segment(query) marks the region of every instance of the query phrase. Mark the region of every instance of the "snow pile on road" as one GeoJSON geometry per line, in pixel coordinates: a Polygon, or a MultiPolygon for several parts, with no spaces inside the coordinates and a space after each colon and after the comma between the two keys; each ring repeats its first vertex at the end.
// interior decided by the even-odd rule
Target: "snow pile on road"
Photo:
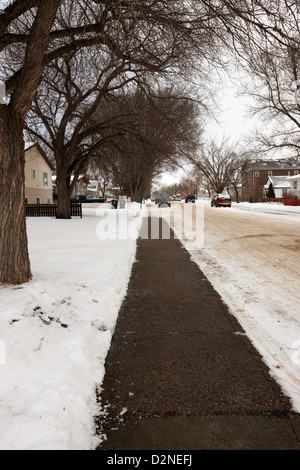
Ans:
{"type": "Polygon", "coordinates": [[[240,203],[233,203],[232,206],[233,209],[248,211],[254,213],[263,213],[267,215],[277,214],[291,216],[300,216],[300,206],[291,206],[285,205],[281,203],[254,203],[242,202],[240,203]]]}
{"type": "Polygon", "coordinates": [[[142,218],[133,212],[128,218],[120,216],[119,210],[100,210],[84,209],[84,219],[58,220],[47,218],[27,218],[30,255],[33,275],[33,281],[17,287],[0,287],[0,448],[12,450],[85,450],[94,449],[99,440],[95,436],[94,417],[99,411],[96,401],[96,389],[103,380],[105,358],[109,349],[119,309],[126,293],[132,265],[135,259],[136,242],[142,218]]]}

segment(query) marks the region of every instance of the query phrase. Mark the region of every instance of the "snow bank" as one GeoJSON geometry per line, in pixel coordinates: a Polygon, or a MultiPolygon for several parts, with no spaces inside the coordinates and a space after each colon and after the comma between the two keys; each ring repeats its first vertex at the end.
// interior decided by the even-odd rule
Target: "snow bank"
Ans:
{"type": "Polygon", "coordinates": [[[85,450],[94,449],[100,439],[95,436],[94,417],[99,411],[96,401],[96,390],[103,381],[105,358],[109,349],[119,309],[126,292],[136,248],[136,240],[142,217],[137,213],[121,218],[119,210],[102,210],[84,209],[83,219],[59,220],[48,218],[27,218],[29,247],[33,276],[32,282],[16,287],[0,286],[0,450],[85,450]],[[131,228],[130,237],[109,236],[110,225],[106,223],[106,233],[102,230],[108,217],[116,219],[115,227],[124,234],[131,228]]]}
{"type": "Polygon", "coordinates": [[[258,214],[263,214],[264,216],[281,215],[296,217],[300,215],[300,206],[286,206],[280,203],[253,203],[244,202],[240,203],[232,203],[232,210],[240,210],[247,211],[258,214]]]}

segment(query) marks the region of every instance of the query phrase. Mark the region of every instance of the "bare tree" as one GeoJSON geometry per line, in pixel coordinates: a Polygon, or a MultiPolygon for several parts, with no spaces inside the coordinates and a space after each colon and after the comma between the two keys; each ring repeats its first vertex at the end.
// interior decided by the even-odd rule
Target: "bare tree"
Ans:
{"type": "Polygon", "coordinates": [[[207,188],[207,179],[202,171],[194,167],[191,171],[187,172],[187,173],[180,181],[178,185],[178,189],[182,197],[190,194],[198,195],[201,189],[204,193],[207,188]]]}
{"type": "Polygon", "coordinates": [[[189,194],[192,194],[197,195],[199,190],[199,187],[197,179],[193,178],[193,176],[188,176],[186,177],[181,179],[178,186],[178,191],[180,192],[181,196],[185,196],[189,194]]]}
{"type": "Polygon", "coordinates": [[[192,69],[201,58],[208,57],[213,41],[213,20],[215,15],[205,1],[191,0],[185,2],[173,0],[163,1],[136,0],[128,1],[106,0],[96,0],[89,2],[82,0],[71,1],[67,0],[2,0],[0,14],[0,47],[2,66],[0,80],[4,81],[9,98],[6,104],[0,104],[0,152],[1,188],[0,211],[1,222],[0,233],[0,283],[20,283],[28,281],[31,276],[30,263],[28,253],[24,201],[24,151],[23,132],[25,119],[42,78],[45,66],[57,58],[83,47],[94,46],[121,60],[130,63],[132,68],[139,67],[158,73],[192,69]]]}
{"type": "Polygon", "coordinates": [[[221,0],[214,2],[210,2],[210,7],[215,13],[223,24],[227,34],[224,34],[224,30],[220,29],[224,41],[228,41],[228,33],[232,39],[231,46],[240,57],[247,58],[248,49],[254,45],[259,47],[263,37],[269,45],[286,46],[291,42],[296,49],[300,46],[299,25],[299,17],[300,7],[299,2],[292,0],[221,0]]]}
{"type": "MultiPolygon", "coordinates": [[[[88,175],[92,177],[98,184],[98,188],[102,197],[106,196],[108,191],[112,192],[111,191],[112,187],[114,190],[116,189],[109,164],[104,158],[100,158],[96,156],[90,158],[87,170],[88,175]]],[[[120,194],[118,193],[115,195],[117,196],[120,194]]]]}
{"type": "Polygon", "coordinates": [[[185,96],[182,91],[178,88],[137,90],[133,93],[128,93],[111,103],[113,115],[125,115],[126,109],[128,113],[128,119],[122,123],[123,132],[111,139],[112,145],[107,151],[106,161],[108,161],[115,181],[123,193],[138,201],[146,194],[150,194],[150,190],[153,178],[167,168],[169,169],[178,165],[178,160],[187,154],[194,152],[199,140],[200,130],[198,120],[200,109],[198,103],[185,96]]]}
{"type": "Polygon", "coordinates": [[[244,81],[244,92],[251,96],[254,102],[251,112],[254,116],[258,116],[265,125],[249,140],[258,142],[262,151],[289,149],[289,155],[300,156],[300,48],[296,48],[290,43],[286,46],[277,47],[262,42],[260,50],[253,46],[248,52],[247,70],[250,74],[249,79],[244,81]]]}
{"type": "Polygon", "coordinates": [[[263,121],[256,135],[249,136],[252,145],[256,142],[258,151],[268,152],[272,150],[280,150],[287,149],[290,154],[299,155],[300,145],[299,133],[300,127],[300,75],[300,3],[293,0],[271,0],[258,0],[254,2],[250,0],[244,0],[240,2],[231,0],[221,3],[234,13],[229,28],[235,39],[235,61],[238,60],[240,76],[242,81],[241,91],[253,97],[254,104],[250,113],[263,121]]]}
{"type": "MultiPolygon", "coordinates": [[[[107,111],[111,108],[108,103],[117,91],[125,87],[131,82],[140,80],[138,69],[133,73],[127,63],[116,61],[114,57],[101,53],[95,54],[94,49],[90,49],[72,54],[54,61],[51,66],[46,69],[46,76],[35,97],[27,117],[25,128],[31,139],[38,139],[54,156],[56,171],[57,203],[57,218],[71,218],[70,203],[71,195],[79,176],[86,170],[91,155],[102,150],[120,130],[120,126],[125,118],[120,112],[113,114],[107,111]]],[[[122,112],[128,119],[128,111],[124,108],[122,112]]]]}
{"type": "Polygon", "coordinates": [[[208,180],[212,189],[217,193],[222,193],[224,189],[233,184],[237,187],[241,173],[242,168],[245,163],[248,154],[234,145],[223,139],[220,144],[212,140],[202,145],[197,156],[190,159],[194,166],[203,173],[208,180]]]}

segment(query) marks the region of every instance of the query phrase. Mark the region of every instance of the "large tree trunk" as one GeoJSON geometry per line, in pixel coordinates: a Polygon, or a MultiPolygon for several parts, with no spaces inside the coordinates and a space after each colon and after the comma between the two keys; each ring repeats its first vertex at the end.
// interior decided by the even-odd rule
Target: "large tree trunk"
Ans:
{"type": "Polygon", "coordinates": [[[23,135],[24,121],[42,76],[44,55],[49,41],[49,34],[55,18],[57,10],[60,4],[60,0],[40,0],[33,25],[27,40],[26,49],[20,75],[16,74],[17,79],[10,83],[11,88],[10,105],[0,104],[0,282],[10,284],[20,284],[31,280],[31,275],[26,228],[25,205],[25,157],[23,135]]]}
{"type": "Polygon", "coordinates": [[[61,166],[57,170],[57,212],[56,219],[71,219],[71,198],[72,188],[70,184],[70,179],[67,173],[67,170],[61,166]]]}
{"type": "Polygon", "coordinates": [[[25,203],[25,176],[24,172],[25,162],[25,157],[23,135],[22,128],[23,122],[16,114],[10,106],[0,105],[0,222],[0,282],[10,284],[21,284],[30,280],[31,275],[26,228],[25,203]]]}
{"type": "Polygon", "coordinates": [[[234,188],[236,196],[236,202],[239,203],[239,191],[237,186],[235,185],[234,184],[234,188]]]}

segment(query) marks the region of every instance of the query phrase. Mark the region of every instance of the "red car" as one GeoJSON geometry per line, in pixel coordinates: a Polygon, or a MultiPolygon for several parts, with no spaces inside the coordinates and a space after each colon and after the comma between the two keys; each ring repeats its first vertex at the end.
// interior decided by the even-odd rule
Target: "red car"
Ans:
{"type": "Polygon", "coordinates": [[[231,203],[232,203],[231,199],[229,195],[217,194],[211,200],[211,207],[215,206],[216,207],[221,207],[219,206],[227,207],[231,207],[231,203]]]}

